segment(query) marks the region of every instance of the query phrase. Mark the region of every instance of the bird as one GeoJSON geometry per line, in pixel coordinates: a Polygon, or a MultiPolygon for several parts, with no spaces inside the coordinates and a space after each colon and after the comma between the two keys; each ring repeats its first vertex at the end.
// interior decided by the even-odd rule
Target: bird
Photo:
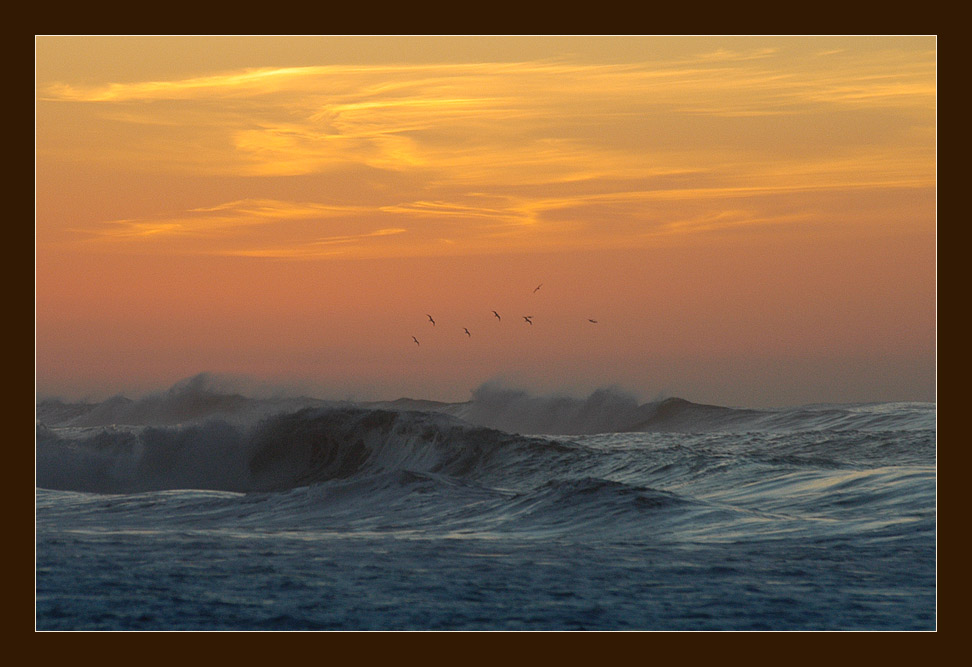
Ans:
{"type": "Polygon", "coordinates": [[[531,316],[523,316],[523,319],[528,323],[532,325],[533,324],[531,318],[533,317],[531,316]]]}
{"type": "Polygon", "coordinates": [[[589,322],[596,324],[598,323],[597,320],[592,319],[588,319],[589,322]]]}
{"type": "Polygon", "coordinates": [[[497,319],[501,321],[501,318],[499,314],[494,310],[492,312],[497,319]]]}
{"type": "Polygon", "coordinates": [[[541,282],[533,291],[533,293],[535,293],[542,287],[542,283],[541,282]]]}
{"type": "Polygon", "coordinates": [[[466,335],[471,337],[471,335],[468,329],[464,327],[464,331],[466,334],[466,335]]]}
{"type": "Polygon", "coordinates": [[[432,316],[427,314],[427,316],[430,322],[435,326],[435,321],[432,317],[432,316]]]}
{"type": "Polygon", "coordinates": [[[412,337],[413,341],[417,344],[415,345],[420,345],[418,339],[413,336],[412,337]]]}

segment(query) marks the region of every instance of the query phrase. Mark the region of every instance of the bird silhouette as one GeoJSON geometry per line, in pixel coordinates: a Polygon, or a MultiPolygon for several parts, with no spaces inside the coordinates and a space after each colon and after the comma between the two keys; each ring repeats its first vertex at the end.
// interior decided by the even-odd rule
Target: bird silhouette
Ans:
{"type": "Polygon", "coordinates": [[[533,324],[532,319],[531,321],[532,316],[523,316],[523,319],[528,323],[532,325],[533,324]]]}
{"type": "Polygon", "coordinates": [[[427,315],[428,318],[431,323],[435,326],[435,321],[432,317],[431,315],[427,315]]]}
{"type": "Polygon", "coordinates": [[[533,293],[535,293],[542,287],[542,283],[541,282],[533,291],[533,293]]]}
{"type": "Polygon", "coordinates": [[[497,319],[501,321],[501,318],[499,314],[494,310],[492,312],[497,319]]]}
{"type": "Polygon", "coordinates": [[[465,332],[467,336],[471,337],[471,335],[468,329],[464,327],[464,332],[465,332]]]}
{"type": "Polygon", "coordinates": [[[589,322],[596,324],[598,323],[597,320],[592,319],[588,319],[589,322]]]}
{"type": "Polygon", "coordinates": [[[420,345],[418,339],[413,336],[412,337],[413,341],[417,344],[415,345],[420,345]]]}

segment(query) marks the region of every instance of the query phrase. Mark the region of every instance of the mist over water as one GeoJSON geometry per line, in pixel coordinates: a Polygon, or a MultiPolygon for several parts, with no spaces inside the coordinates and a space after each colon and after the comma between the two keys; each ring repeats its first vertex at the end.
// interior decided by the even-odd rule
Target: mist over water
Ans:
{"type": "Polygon", "coordinates": [[[47,399],[37,403],[37,624],[40,629],[926,629],[935,628],[936,405],[925,403],[813,405],[771,411],[700,405],[676,397],[642,402],[623,390],[606,387],[585,397],[539,396],[491,382],[474,390],[468,402],[445,403],[414,398],[377,402],[331,401],[264,389],[244,393],[230,380],[203,374],[146,397],[79,404],[47,399]]]}

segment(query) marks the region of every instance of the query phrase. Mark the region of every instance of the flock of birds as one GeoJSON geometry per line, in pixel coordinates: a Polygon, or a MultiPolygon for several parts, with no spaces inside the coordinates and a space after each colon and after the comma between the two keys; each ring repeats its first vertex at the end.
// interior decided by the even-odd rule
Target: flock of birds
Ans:
{"type": "MultiPolygon", "coordinates": [[[[529,324],[533,326],[532,315],[528,316],[522,316],[522,319],[529,324]]],[[[432,326],[436,325],[435,319],[433,318],[431,314],[427,314],[427,317],[432,326]]],[[[496,317],[497,320],[502,321],[502,318],[496,310],[491,310],[492,314],[496,317]]],[[[471,333],[468,328],[463,327],[463,330],[467,337],[471,337],[471,333]]],[[[412,339],[416,345],[420,345],[420,341],[413,334],[412,339]]],[[[534,295],[542,287],[543,283],[540,283],[533,291],[534,295]]],[[[597,324],[599,322],[594,319],[588,319],[587,321],[593,324],[597,324]]]]}

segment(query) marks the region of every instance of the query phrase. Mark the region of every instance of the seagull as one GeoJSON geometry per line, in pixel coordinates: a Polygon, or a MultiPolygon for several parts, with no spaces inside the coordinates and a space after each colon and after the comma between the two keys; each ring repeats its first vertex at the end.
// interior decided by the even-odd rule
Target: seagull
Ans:
{"type": "Polygon", "coordinates": [[[588,319],[589,322],[596,324],[598,323],[597,320],[592,319],[588,319]]]}
{"type": "Polygon", "coordinates": [[[501,318],[499,314],[494,310],[492,312],[497,319],[501,321],[501,318]]]}
{"type": "Polygon", "coordinates": [[[415,345],[420,345],[418,339],[413,336],[412,337],[413,341],[417,344],[415,345]]]}
{"type": "Polygon", "coordinates": [[[533,324],[531,318],[533,317],[531,316],[523,316],[523,319],[528,323],[532,325],[533,324]]]}
{"type": "Polygon", "coordinates": [[[431,315],[427,315],[428,318],[431,323],[435,326],[435,321],[432,317],[431,315]]]}
{"type": "Polygon", "coordinates": [[[466,335],[471,337],[471,335],[468,329],[464,327],[464,331],[466,334],[466,335]]]}
{"type": "Polygon", "coordinates": [[[535,293],[541,288],[542,284],[541,282],[533,291],[533,293],[535,293]]]}

